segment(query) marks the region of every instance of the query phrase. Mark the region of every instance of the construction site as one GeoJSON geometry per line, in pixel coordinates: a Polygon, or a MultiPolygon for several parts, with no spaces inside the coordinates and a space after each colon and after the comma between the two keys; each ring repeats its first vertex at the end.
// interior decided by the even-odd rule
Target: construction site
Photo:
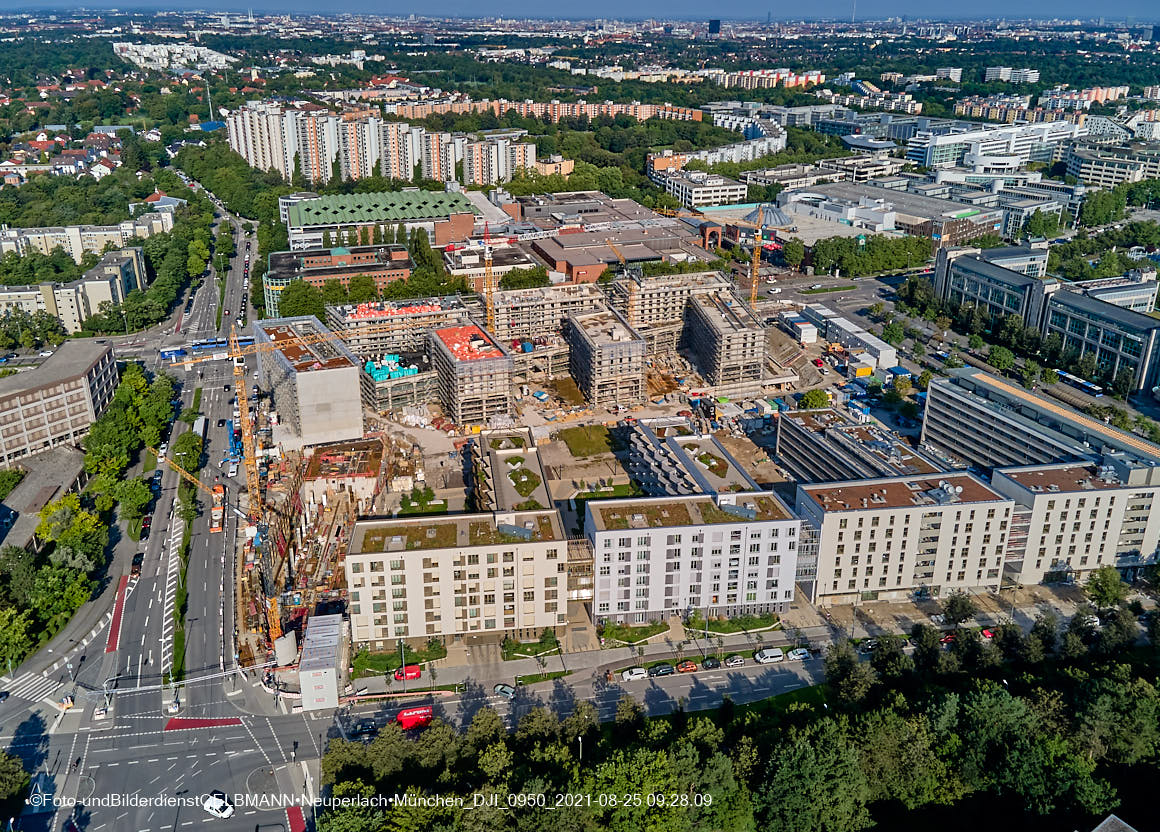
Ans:
{"type": "MultiPolygon", "coordinates": [[[[595,232],[590,244],[603,246],[620,262],[611,279],[596,283],[565,282],[531,289],[499,290],[486,232],[482,249],[483,294],[326,306],[325,322],[309,317],[261,321],[254,326],[254,344],[241,347],[236,331],[230,345],[237,399],[229,458],[245,467],[246,488],[239,507],[248,520],[238,531],[237,609],[239,656],[243,664],[266,661],[288,629],[301,633],[303,617],[331,603],[355,605],[349,586],[352,531],[367,517],[419,517],[468,511],[491,512],[490,518],[452,526],[471,545],[567,540],[569,582],[567,615],[548,593],[531,616],[497,614],[485,630],[514,619],[518,628],[548,625],[559,630],[591,597],[591,552],[578,537],[584,520],[574,509],[551,520],[553,507],[589,489],[620,496],[661,475],[602,450],[598,431],[561,458],[552,439],[569,422],[584,430],[615,424],[625,411],[674,411],[711,398],[758,397],[797,382],[785,359],[798,360],[803,350],[784,331],[765,326],[754,312],[758,251],[743,286],[718,270],[648,276],[631,264],[609,232],[595,232]],[[250,392],[246,359],[254,355],[257,383],[250,392]]],[[[724,491],[754,488],[752,476],[732,462],[723,442],[742,442],[743,434],[708,436],[718,423],[699,412],[675,427],[658,426],[659,435],[687,436],[681,451],[696,463],[679,467],[702,488],[724,491]]],[[[402,549],[444,547],[444,527],[421,523],[403,537],[402,549]]],[[[410,637],[460,631],[437,619],[420,629],[372,627],[378,642],[389,630],[410,637]]],[[[361,535],[360,552],[373,556],[375,534],[361,535]]],[[[555,559],[558,547],[536,547],[536,558],[555,559]]],[[[742,455],[764,464],[764,455],[741,444],[742,455]]],[[[641,442],[630,430],[622,441],[641,442]]],[[[382,552],[396,544],[385,537],[382,552]]]]}

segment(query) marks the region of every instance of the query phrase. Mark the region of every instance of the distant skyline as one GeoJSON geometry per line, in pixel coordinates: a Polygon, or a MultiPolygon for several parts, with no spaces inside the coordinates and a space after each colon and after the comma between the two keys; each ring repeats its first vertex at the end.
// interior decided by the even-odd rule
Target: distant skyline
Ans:
{"type": "MultiPolygon", "coordinates": [[[[490,4],[473,0],[437,0],[421,4],[407,3],[364,4],[345,0],[336,0],[322,8],[312,0],[260,0],[207,4],[202,0],[174,0],[161,8],[155,0],[121,0],[105,3],[86,2],[82,8],[94,10],[246,12],[308,14],[323,12],[405,16],[412,13],[425,16],[562,18],[569,19],[616,18],[626,20],[657,18],[705,21],[711,15],[704,4],[642,0],[629,4],[612,0],[590,0],[582,5],[583,14],[560,15],[557,8],[548,13],[542,0],[499,0],[490,4]]],[[[1160,8],[1154,0],[1124,0],[1096,5],[1084,0],[1033,0],[1013,3],[1002,0],[977,0],[959,14],[948,14],[942,8],[936,17],[927,0],[857,0],[857,20],[878,20],[905,15],[947,21],[991,18],[1026,19],[1072,19],[1093,20],[1102,15],[1107,21],[1125,21],[1141,25],[1160,23],[1160,8]]],[[[720,0],[712,6],[711,16],[731,20],[764,20],[768,10],[775,20],[849,20],[853,5],[852,0],[818,0],[809,4],[808,16],[802,17],[803,9],[796,5],[791,16],[783,4],[757,4],[740,0],[720,0]]],[[[65,0],[30,3],[0,0],[0,12],[77,11],[78,5],[65,0]]]]}

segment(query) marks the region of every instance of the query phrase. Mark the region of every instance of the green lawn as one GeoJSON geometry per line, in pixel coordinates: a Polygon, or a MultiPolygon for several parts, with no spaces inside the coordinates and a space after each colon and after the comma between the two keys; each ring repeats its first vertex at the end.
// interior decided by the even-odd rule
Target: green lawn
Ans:
{"type": "Polygon", "coordinates": [[[801,294],[811,295],[816,294],[853,291],[855,287],[839,286],[833,286],[831,287],[825,287],[817,289],[812,289],[802,290],[801,294]]]}
{"type": "Polygon", "coordinates": [[[557,437],[566,444],[571,455],[578,458],[590,456],[608,452],[612,449],[609,429],[601,425],[590,425],[588,426],[575,426],[563,429],[558,432],[557,437]]]}
{"type": "Polygon", "coordinates": [[[517,678],[525,685],[531,685],[540,682],[549,681],[571,675],[572,671],[556,671],[530,675],[522,675],[517,678]]]}
{"type": "Polygon", "coordinates": [[[770,698],[743,705],[738,705],[736,709],[738,717],[745,712],[750,712],[757,716],[767,712],[784,713],[793,705],[807,705],[819,709],[828,701],[826,685],[814,685],[800,688],[786,692],[770,698]]]}
{"type": "MultiPolygon", "coordinates": [[[[352,678],[374,675],[383,675],[393,671],[402,665],[398,649],[390,651],[382,651],[374,652],[362,649],[353,660],[354,672],[352,678]]],[[[432,640],[422,650],[414,650],[408,646],[404,648],[407,664],[421,664],[446,657],[446,648],[436,640],[432,640]]]]}
{"type": "Polygon", "coordinates": [[[191,409],[200,414],[201,401],[202,395],[202,387],[197,387],[194,392],[191,409]]]}
{"type": "Polygon", "coordinates": [[[549,632],[550,638],[542,638],[535,642],[519,642],[512,639],[505,639],[501,647],[503,661],[525,658],[530,658],[560,649],[556,637],[549,632]]]}
{"type": "Polygon", "coordinates": [[[669,628],[667,622],[660,621],[635,627],[608,622],[603,626],[602,635],[606,641],[615,641],[630,643],[641,641],[664,632],[669,628]]]}
{"type": "Polygon", "coordinates": [[[143,470],[143,474],[150,474],[157,468],[157,460],[154,454],[148,450],[144,451],[142,466],[143,470]]]}
{"type": "Polygon", "coordinates": [[[697,615],[690,618],[687,626],[689,630],[700,632],[707,630],[712,633],[729,634],[746,631],[761,630],[776,626],[780,620],[776,613],[771,613],[759,616],[749,615],[730,618],[715,618],[708,621],[697,615]]]}

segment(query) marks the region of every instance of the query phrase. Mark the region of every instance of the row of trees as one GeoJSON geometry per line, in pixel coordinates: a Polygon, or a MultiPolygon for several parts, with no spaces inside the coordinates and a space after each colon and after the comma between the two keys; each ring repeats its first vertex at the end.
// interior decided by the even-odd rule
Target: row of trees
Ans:
{"type": "Polygon", "coordinates": [[[931,256],[931,240],[908,236],[895,238],[873,235],[865,237],[832,237],[818,240],[811,249],[812,262],[816,273],[829,273],[837,269],[842,276],[853,277],[909,268],[924,264],[931,256]]]}
{"type": "Polygon", "coordinates": [[[47,344],[55,347],[67,337],[59,318],[44,310],[39,310],[31,314],[21,309],[9,309],[0,315],[0,349],[12,349],[18,346],[28,349],[35,349],[47,344]]]}
{"type": "Polygon", "coordinates": [[[79,265],[63,248],[57,247],[48,256],[35,251],[22,256],[13,250],[0,257],[0,283],[7,285],[30,285],[55,282],[68,282],[79,277],[87,270],[95,266],[99,258],[95,253],[87,252],[82,256],[82,261],[79,265]]]}
{"type": "Polygon", "coordinates": [[[563,720],[544,707],[528,707],[510,735],[499,715],[484,705],[475,711],[462,734],[440,718],[414,737],[389,724],[371,744],[333,740],[322,762],[322,779],[336,798],[362,799],[377,794],[433,794],[462,796],[467,806],[334,807],[321,814],[319,832],[428,828],[476,830],[609,829],[823,830],[849,832],[875,826],[908,829],[919,809],[928,820],[973,812],[998,802],[1025,824],[1044,816],[1053,825],[1085,826],[1120,805],[1120,785],[1160,774],[1160,691],[1155,684],[1160,628],[1153,623],[1150,664],[1129,650],[1137,632],[1132,613],[1120,607],[1108,613],[1098,634],[1087,622],[1085,609],[1064,629],[1048,614],[1026,634],[1014,626],[997,627],[989,641],[970,628],[956,629],[950,648],[939,643],[943,633],[920,624],[913,630],[913,656],[898,636],[881,637],[869,663],[860,661],[849,641],[833,645],[825,660],[827,686],[816,695],[742,711],[727,700],[715,714],[690,717],[679,703],[673,717],[647,720],[632,697],[620,697],[612,730],[600,731],[592,704],[576,702],[563,720]],[[507,808],[508,794],[546,795],[548,805],[507,808]],[[556,794],[580,796],[565,812],[552,808],[556,794]]]}

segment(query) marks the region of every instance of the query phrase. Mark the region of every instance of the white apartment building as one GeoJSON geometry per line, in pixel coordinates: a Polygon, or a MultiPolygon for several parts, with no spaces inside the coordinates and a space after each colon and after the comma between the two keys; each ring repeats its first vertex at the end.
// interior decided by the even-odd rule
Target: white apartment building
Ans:
{"type": "Polygon", "coordinates": [[[688,207],[712,206],[745,202],[747,195],[747,185],[727,177],[696,171],[692,172],[663,175],[662,184],[666,191],[688,207]]]}
{"type": "Polygon", "coordinates": [[[1013,83],[1037,83],[1041,75],[1039,70],[1029,68],[1015,69],[1009,67],[997,66],[986,68],[984,75],[984,82],[997,81],[1005,81],[1013,83]]]}
{"type": "Polygon", "coordinates": [[[420,159],[423,178],[446,182],[456,180],[456,163],[462,156],[462,150],[457,155],[457,143],[460,149],[466,142],[461,138],[458,143],[451,133],[441,132],[431,133],[427,132],[420,138],[421,155],[420,159]]]}
{"type": "Polygon", "coordinates": [[[800,522],[773,492],[731,492],[722,494],[591,501],[585,506],[585,528],[594,553],[594,619],[636,623],[699,611],[708,617],[779,612],[787,608],[794,596],[800,522]]]}
{"type": "Polygon", "coordinates": [[[510,181],[517,170],[521,168],[534,168],[536,163],[536,145],[529,142],[517,142],[505,138],[466,142],[463,154],[463,185],[492,185],[510,181]]]}
{"type": "Polygon", "coordinates": [[[293,129],[293,120],[289,118],[281,105],[274,102],[248,101],[243,107],[230,113],[226,118],[227,134],[230,147],[241,156],[253,167],[263,170],[276,169],[287,181],[292,177],[297,141],[293,129]]]}
{"type": "Polygon", "coordinates": [[[1086,580],[1095,569],[1111,564],[1131,578],[1142,568],[1156,563],[1160,537],[1160,470],[1131,463],[1112,454],[1099,461],[1005,468],[994,472],[991,485],[995,491],[1015,501],[1008,568],[1023,585],[1053,580],[1086,580]]]}
{"type": "Polygon", "coordinates": [[[803,533],[817,538],[817,571],[813,602],[822,605],[854,602],[860,599],[903,600],[920,591],[940,596],[954,590],[999,590],[1015,502],[966,472],[863,480],[798,486],[796,510],[803,523],[803,533]]]}
{"type": "Polygon", "coordinates": [[[525,639],[536,639],[545,627],[560,632],[567,622],[568,545],[557,511],[500,512],[403,519],[357,521],[352,529],[345,567],[353,642],[376,649],[395,649],[398,639],[418,640],[457,635],[525,639]]]}
{"type": "Polygon", "coordinates": [[[78,226],[23,228],[13,228],[6,225],[0,226],[0,255],[14,252],[22,256],[34,251],[47,255],[57,248],[62,248],[79,264],[86,253],[103,254],[107,247],[122,248],[135,238],[145,239],[153,235],[172,231],[175,216],[170,212],[150,212],[112,226],[78,226]]]}
{"type": "Polygon", "coordinates": [[[1031,161],[1053,161],[1066,143],[1086,135],[1086,126],[1060,121],[1033,124],[1011,125],[982,125],[977,129],[946,133],[936,133],[929,130],[919,130],[909,141],[906,159],[914,163],[928,167],[949,167],[963,164],[968,156],[974,164],[1004,165],[1015,169],[1031,161]]]}

